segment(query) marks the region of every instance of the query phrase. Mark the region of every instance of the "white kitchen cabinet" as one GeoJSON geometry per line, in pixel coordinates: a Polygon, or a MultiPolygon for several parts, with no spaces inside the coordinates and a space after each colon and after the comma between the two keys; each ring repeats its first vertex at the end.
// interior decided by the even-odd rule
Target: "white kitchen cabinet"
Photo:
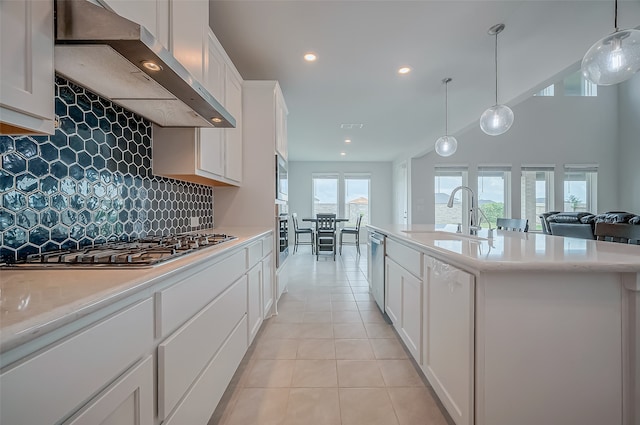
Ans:
{"type": "Polygon", "coordinates": [[[169,18],[170,20],[169,6],[174,0],[99,0],[98,3],[106,3],[107,7],[117,14],[126,18],[143,26],[168,50],[170,49],[169,42],[170,38],[169,33],[170,29],[169,18]]]}
{"type": "Polygon", "coordinates": [[[262,304],[263,267],[261,262],[252,267],[247,274],[248,292],[247,314],[248,322],[248,344],[250,345],[255,337],[263,321],[262,304]]]}
{"type": "MultiPolygon", "coordinates": [[[[114,384],[113,394],[103,393],[93,400],[88,398],[110,384],[153,347],[153,303],[151,299],[146,299],[74,335],[3,372],[0,376],[0,417],[2,424],[13,424],[46,425],[63,420],[87,403],[94,403],[96,417],[108,417],[109,410],[118,410],[116,405],[107,401],[102,402],[100,397],[114,397],[132,401],[126,393],[127,384],[114,384]]],[[[133,386],[146,384],[136,376],[132,382],[133,386]]],[[[147,400],[135,400],[143,408],[149,408],[147,400]]],[[[152,412],[140,412],[141,418],[148,418],[152,412]]],[[[118,414],[128,415],[126,408],[118,414]]]]}
{"type": "Polygon", "coordinates": [[[276,294],[275,281],[273,273],[274,266],[273,257],[273,253],[269,253],[262,261],[263,275],[263,284],[262,288],[263,300],[263,314],[266,319],[274,314],[274,305],[276,294]]]}
{"type": "Polygon", "coordinates": [[[285,161],[288,157],[287,125],[287,119],[288,111],[281,92],[279,91],[276,97],[276,150],[280,155],[285,161]]]}
{"type": "Polygon", "coordinates": [[[171,0],[169,4],[170,18],[170,50],[175,58],[186,68],[193,77],[197,79],[200,83],[204,83],[206,71],[204,68],[205,59],[205,53],[207,46],[207,40],[209,28],[208,20],[209,16],[209,5],[208,0],[191,0],[187,1],[171,0]]]}
{"type": "Polygon", "coordinates": [[[154,125],[153,140],[153,169],[156,174],[207,185],[226,185],[237,186],[241,184],[243,172],[243,132],[242,109],[242,79],[210,29],[207,29],[207,45],[205,78],[204,85],[222,104],[236,120],[236,128],[221,129],[211,128],[164,128],[154,125]]]}
{"type": "MultiPolygon", "coordinates": [[[[158,347],[158,414],[161,419],[165,419],[177,405],[189,388],[215,355],[241,319],[246,316],[247,306],[247,277],[243,276],[220,294],[210,303],[165,340],[158,347]]],[[[229,383],[223,382],[224,388],[229,383]]]]}
{"type": "Polygon", "coordinates": [[[424,352],[423,371],[443,404],[457,425],[472,425],[474,418],[474,276],[450,265],[429,257],[425,257],[425,266],[427,281],[424,297],[425,313],[423,317],[424,329],[424,352]]]}
{"type": "Polygon", "coordinates": [[[153,356],[149,355],[118,379],[91,402],[62,425],[153,425],[154,412],[153,407],[154,398],[153,375],[153,356]]]}
{"type": "Polygon", "coordinates": [[[386,291],[385,298],[385,311],[391,320],[393,324],[399,326],[401,318],[402,300],[402,279],[405,274],[402,268],[387,256],[385,263],[385,287],[386,291]]]}
{"type": "Polygon", "coordinates": [[[417,362],[420,362],[422,346],[421,320],[422,316],[422,280],[409,272],[388,256],[385,263],[386,272],[385,281],[386,291],[385,310],[405,344],[417,362]]]}
{"type": "Polygon", "coordinates": [[[54,44],[54,0],[37,1],[33,0],[3,0],[0,5],[0,134],[54,134],[54,62],[53,58],[54,44]]]}

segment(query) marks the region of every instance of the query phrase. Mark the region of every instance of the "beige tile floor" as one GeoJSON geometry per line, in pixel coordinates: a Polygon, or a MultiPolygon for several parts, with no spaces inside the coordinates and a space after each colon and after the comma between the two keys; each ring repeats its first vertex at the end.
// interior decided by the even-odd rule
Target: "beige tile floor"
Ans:
{"type": "Polygon", "coordinates": [[[300,247],[297,254],[290,257],[286,266],[289,277],[288,293],[283,294],[278,305],[278,315],[265,321],[208,425],[445,425],[454,423],[446,415],[426,382],[416,369],[392,327],[385,322],[369,292],[366,276],[366,246],[358,257],[354,247],[345,247],[335,262],[328,256],[316,261],[309,247],[300,247]]]}

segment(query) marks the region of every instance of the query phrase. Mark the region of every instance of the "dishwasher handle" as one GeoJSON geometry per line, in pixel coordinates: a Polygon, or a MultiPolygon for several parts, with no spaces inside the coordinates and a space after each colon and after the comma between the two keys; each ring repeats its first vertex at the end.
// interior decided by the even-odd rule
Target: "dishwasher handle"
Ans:
{"type": "Polygon", "coordinates": [[[384,239],[376,235],[371,234],[369,238],[370,242],[378,245],[382,245],[384,243],[384,239]]]}

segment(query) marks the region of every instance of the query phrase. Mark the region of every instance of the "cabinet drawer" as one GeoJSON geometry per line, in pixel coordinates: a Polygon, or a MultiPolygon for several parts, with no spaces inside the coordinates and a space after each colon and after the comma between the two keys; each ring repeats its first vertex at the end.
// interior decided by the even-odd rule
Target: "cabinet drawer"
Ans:
{"type": "Polygon", "coordinates": [[[386,255],[392,259],[401,266],[417,277],[423,277],[423,262],[422,260],[423,254],[414,249],[388,238],[387,237],[386,248],[386,255]]]}
{"type": "Polygon", "coordinates": [[[160,337],[168,334],[176,329],[226,289],[246,271],[246,259],[245,250],[243,249],[238,252],[207,268],[156,294],[157,336],[160,337]]]}
{"type": "Polygon", "coordinates": [[[210,363],[172,415],[163,425],[206,424],[213,413],[224,392],[240,363],[247,349],[246,331],[247,327],[246,317],[243,317],[216,356],[210,363]]]}
{"type": "Polygon", "coordinates": [[[149,355],[145,360],[139,363],[121,377],[63,425],[93,425],[97,424],[106,425],[116,424],[121,425],[127,424],[146,425],[153,425],[154,412],[153,405],[154,396],[153,379],[153,356],[149,355]]]}
{"type": "Polygon", "coordinates": [[[218,350],[240,320],[245,316],[247,307],[247,277],[243,276],[226,291],[185,324],[165,341],[158,346],[158,406],[160,419],[164,419],[173,409],[196,378],[218,350]]]}
{"type": "Polygon", "coordinates": [[[34,425],[56,423],[71,413],[90,397],[113,380],[150,348],[153,342],[153,302],[148,299],[113,316],[5,372],[0,377],[0,410],[3,425],[25,424],[34,425]]]}
{"type": "Polygon", "coordinates": [[[263,242],[264,241],[260,240],[253,243],[247,247],[248,264],[248,268],[252,267],[260,261],[263,256],[263,242]]]}

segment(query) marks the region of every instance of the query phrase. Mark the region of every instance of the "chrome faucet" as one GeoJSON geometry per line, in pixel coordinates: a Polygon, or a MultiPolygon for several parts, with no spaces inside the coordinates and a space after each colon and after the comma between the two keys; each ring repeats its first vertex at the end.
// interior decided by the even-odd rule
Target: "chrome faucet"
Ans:
{"type": "Polygon", "coordinates": [[[453,208],[454,198],[456,193],[460,190],[464,189],[468,191],[471,195],[471,200],[469,214],[469,226],[470,230],[477,229],[476,225],[478,221],[477,216],[477,212],[475,206],[475,193],[470,187],[466,186],[457,186],[452,192],[447,203],[447,207],[453,208]]]}
{"type": "MultiPolygon", "coordinates": [[[[469,214],[469,230],[470,234],[475,235],[481,229],[480,224],[478,217],[478,212],[480,213],[487,223],[489,227],[488,233],[488,237],[492,238],[494,229],[491,226],[491,224],[484,213],[480,208],[475,206],[475,195],[474,191],[470,188],[466,186],[457,186],[452,192],[447,203],[447,207],[451,208],[453,207],[454,199],[455,194],[460,190],[463,189],[467,190],[471,195],[471,200],[469,214]]],[[[460,232],[460,226],[458,226],[458,232],[460,232]]]]}

